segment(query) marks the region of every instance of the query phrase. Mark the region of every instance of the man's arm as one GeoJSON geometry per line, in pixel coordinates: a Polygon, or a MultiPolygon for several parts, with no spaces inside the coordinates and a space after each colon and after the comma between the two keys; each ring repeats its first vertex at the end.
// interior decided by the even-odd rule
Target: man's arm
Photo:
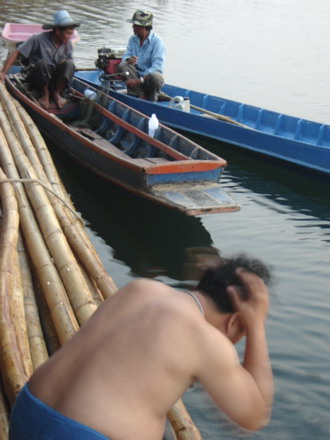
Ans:
{"type": "Polygon", "coordinates": [[[213,328],[203,345],[207,351],[204,355],[204,364],[198,378],[222,410],[236,423],[249,430],[256,430],[265,426],[268,422],[270,417],[274,391],[273,377],[268,353],[265,329],[265,323],[268,311],[268,296],[266,287],[259,277],[247,271],[238,270],[237,273],[250,298],[245,302],[240,298],[239,289],[233,286],[227,288],[232,297],[241,322],[246,332],[246,345],[243,365],[240,365],[238,357],[234,347],[226,337],[213,328]]]}
{"type": "Polygon", "coordinates": [[[158,39],[155,44],[152,51],[151,64],[151,65],[147,70],[149,74],[156,72],[162,73],[164,72],[165,60],[166,51],[165,47],[163,43],[160,39],[158,39]]]}
{"type": "Polygon", "coordinates": [[[136,58],[134,51],[134,36],[131,36],[128,41],[127,47],[125,52],[122,58],[122,61],[129,61],[127,60],[134,56],[136,58]]]}
{"type": "Polygon", "coordinates": [[[269,306],[267,290],[264,284],[260,278],[250,272],[239,269],[237,272],[249,296],[248,301],[241,301],[238,292],[232,287],[229,288],[236,308],[240,315],[241,322],[246,330],[246,345],[243,366],[252,376],[259,390],[266,407],[270,409],[272,405],[274,392],[273,376],[269,358],[265,327],[269,306]]]}
{"type": "Polygon", "coordinates": [[[11,53],[7,59],[0,73],[0,80],[3,81],[7,72],[14,63],[20,54],[20,51],[17,49],[11,53]]]}

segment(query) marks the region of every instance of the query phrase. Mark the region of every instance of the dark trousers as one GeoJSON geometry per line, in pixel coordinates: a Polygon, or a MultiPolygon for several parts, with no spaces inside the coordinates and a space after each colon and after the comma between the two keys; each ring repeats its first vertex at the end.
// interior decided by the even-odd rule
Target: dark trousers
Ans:
{"type": "Polygon", "coordinates": [[[26,80],[30,85],[32,89],[37,91],[42,92],[45,86],[49,85],[49,88],[53,90],[55,89],[58,83],[64,80],[68,82],[74,74],[75,68],[74,64],[72,60],[67,60],[57,65],[47,63],[46,61],[42,59],[37,62],[33,64],[28,66],[27,71],[27,75],[26,80]]]}
{"type": "MultiPolygon", "coordinates": [[[[164,79],[163,75],[158,72],[151,73],[146,80],[145,78],[144,84],[139,86],[135,88],[131,88],[127,87],[127,94],[139,97],[144,96],[148,101],[156,102],[158,98],[158,94],[164,84],[164,79]]],[[[127,72],[129,74],[126,79],[139,79],[140,76],[134,65],[129,64],[125,61],[118,65],[118,72],[122,73],[127,72]]]]}

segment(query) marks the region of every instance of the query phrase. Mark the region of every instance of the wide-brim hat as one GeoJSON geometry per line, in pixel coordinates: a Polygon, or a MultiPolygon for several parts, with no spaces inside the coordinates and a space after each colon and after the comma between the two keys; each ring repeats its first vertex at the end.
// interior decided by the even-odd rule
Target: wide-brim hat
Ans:
{"type": "Polygon", "coordinates": [[[153,15],[151,12],[142,10],[137,10],[133,15],[132,19],[127,19],[127,22],[135,24],[141,26],[152,26],[153,22],[153,15]]]}
{"type": "Polygon", "coordinates": [[[49,23],[43,24],[42,28],[46,30],[51,29],[58,27],[64,28],[69,27],[79,27],[81,23],[79,23],[72,19],[72,18],[69,13],[65,10],[60,10],[55,13],[53,17],[54,21],[54,23],[49,23]]]}

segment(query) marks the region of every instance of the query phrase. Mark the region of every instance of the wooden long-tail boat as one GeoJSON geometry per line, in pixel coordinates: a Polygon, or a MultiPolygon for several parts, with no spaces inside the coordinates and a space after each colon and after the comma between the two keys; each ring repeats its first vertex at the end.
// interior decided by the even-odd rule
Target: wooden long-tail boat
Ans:
{"type": "Polygon", "coordinates": [[[100,91],[90,99],[84,96],[93,94],[93,90],[75,81],[72,82],[68,102],[63,109],[59,109],[53,102],[47,110],[42,107],[33,93],[29,91],[20,67],[13,66],[6,78],[6,85],[11,94],[21,102],[41,131],[57,145],[76,160],[102,177],[138,195],[154,202],[190,215],[225,212],[238,210],[239,206],[220,185],[220,180],[226,161],[180,134],[160,124],[153,137],[148,134],[149,118],[137,111],[100,91]]]}

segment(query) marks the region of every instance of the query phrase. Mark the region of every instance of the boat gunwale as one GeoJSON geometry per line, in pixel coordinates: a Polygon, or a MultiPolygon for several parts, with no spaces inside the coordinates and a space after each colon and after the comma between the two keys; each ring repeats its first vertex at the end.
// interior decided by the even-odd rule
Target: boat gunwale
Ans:
{"type": "MultiPolygon", "coordinates": [[[[207,155],[214,159],[214,161],[222,162],[223,167],[227,166],[227,161],[223,158],[215,154],[193,141],[194,140],[189,139],[189,144],[194,145],[198,150],[202,151],[207,155]]],[[[107,97],[119,104],[128,108],[133,112],[139,116],[143,118],[150,119],[147,115],[137,109],[136,109],[117,99],[114,96],[103,94],[107,97]]],[[[71,82],[76,81],[82,84],[92,90],[92,91],[99,92],[99,90],[91,84],[84,81],[74,75],[71,82]]],[[[174,130],[170,127],[166,125],[159,123],[160,127],[165,131],[179,137],[184,138],[184,136],[174,130]]],[[[144,139],[149,138],[148,134],[136,128],[144,139]]],[[[124,122],[117,116],[118,120],[118,124],[124,126],[124,122]]],[[[100,106],[102,111],[109,112],[106,108],[100,106]]],[[[155,139],[153,140],[157,143],[162,141],[155,139]]],[[[78,91],[81,97],[83,94],[78,91]]],[[[152,104],[158,104],[157,102],[152,104]]],[[[174,151],[178,150],[173,149],[174,151]]],[[[213,160],[210,161],[213,162],[213,160]]]]}
{"type": "MultiPolygon", "coordinates": [[[[291,136],[285,135],[286,131],[280,127],[278,122],[268,128],[262,128],[260,121],[256,117],[253,121],[224,112],[217,111],[206,105],[205,110],[211,111],[220,116],[232,117],[235,122],[244,123],[247,127],[236,125],[235,128],[238,132],[245,132],[249,129],[256,132],[261,135],[272,137],[274,139],[282,139],[288,142],[295,142],[301,145],[312,147],[316,149],[316,151],[321,150],[327,151],[330,147],[330,140],[328,145],[322,143],[322,133],[327,127],[330,131],[330,125],[325,123],[315,121],[275,111],[229,99],[181,87],[166,83],[162,88],[166,91],[173,90],[174,94],[179,90],[182,94],[181,96],[191,99],[192,94],[196,96],[199,95],[201,100],[205,102],[206,97],[227,103],[234,104],[238,107],[250,108],[258,112],[259,114],[264,113],[271,114],[281,119],[286,118],[293,120],[296,125],[295,132],[287,130],[287,132],[291,136]],[[312,138],[301,133],[301,127],[305,124],[310,124],[316,127],[318,134],[312,138]]],[[[91,87],[97,81],[102,85],[100,77],[104,71],[96,69],[85,73],[83,70],[77,70],[74,76],[77,80],[85,81],[91,87]],[[87,77],[92,74],[93,72],[93,77],[87,77]]],[[[215,135],[203,135],[198,129],[194,130],[189,128],[190,132],[225,142],[234,143],[234,141],[224,140],[215,135]]],[[[175,112],[178,114],[183,111],[162,104],[160,101],[156,103],[151,103],[167,111],[175,112]]],[[[208,123],[226,126],[232,125],[226,121],[209,118],[208,123]]],[[[193,109],[189,114],[189,118],[200,118],[203,113],[193,109]]],[[[124,94],[114,89],[110,91],[110,96],[116,99],[124,94]]],[[[138,103],[142,101],[133,96],[129,96],[127,100],[138,103]]],[[[184,128],[180,125],[171,124],[173,127],[184,130],[184,128]]],[[[126,100],[122,103],[129,105],[126,100]]],[[[258,150],[262,153],[263,150],[258,150]]],[[[242,145],[238,143],[237,146],[242,145]]],[[[268,152],[263,154],[269,154],[268,152]]]]}
{"type": "MultiPolygon", "coordinates": [[[[179,167],[182,172],[196,171],[197,166],[199,167],[198,171],[204,171],[213,170],[219,168],[225,168],[223,162],[228,163],[220,157],[221,160],[199,160],[191,159],[170,161],[158,164],[146,164],[143,166],[134,162],[136,159],[127,156],[127,158],[119,156],[114,153],[105,150],[98,146],[94,141],[89,139],[81,134],[73,128],[63,122],[60,118],[44,109],[38,104],[34,103],[31,99],[19,90],[15,85],[11,79],[6,77],[6,85],[13,90],[26,105],[30,107],[48,121],[75,138],[89,148],[95,151],[99,154],[112,160],[118,163],[125,164],[125,167],[149,174],[155,173],[156,174],[169,173],[173,174],[177,172],[176,167],[179,167]]],[[[110,112],[97,104],[96,105],[106,117],[110,112]]],[[[145,133],[141,131],[146,139],[149,140],[149,136],[145,133]]],[[[117,146],[118,151],[123,153],[117,146]]],[[[144,117],[146,116],[141,113],[144,117]]]]}

